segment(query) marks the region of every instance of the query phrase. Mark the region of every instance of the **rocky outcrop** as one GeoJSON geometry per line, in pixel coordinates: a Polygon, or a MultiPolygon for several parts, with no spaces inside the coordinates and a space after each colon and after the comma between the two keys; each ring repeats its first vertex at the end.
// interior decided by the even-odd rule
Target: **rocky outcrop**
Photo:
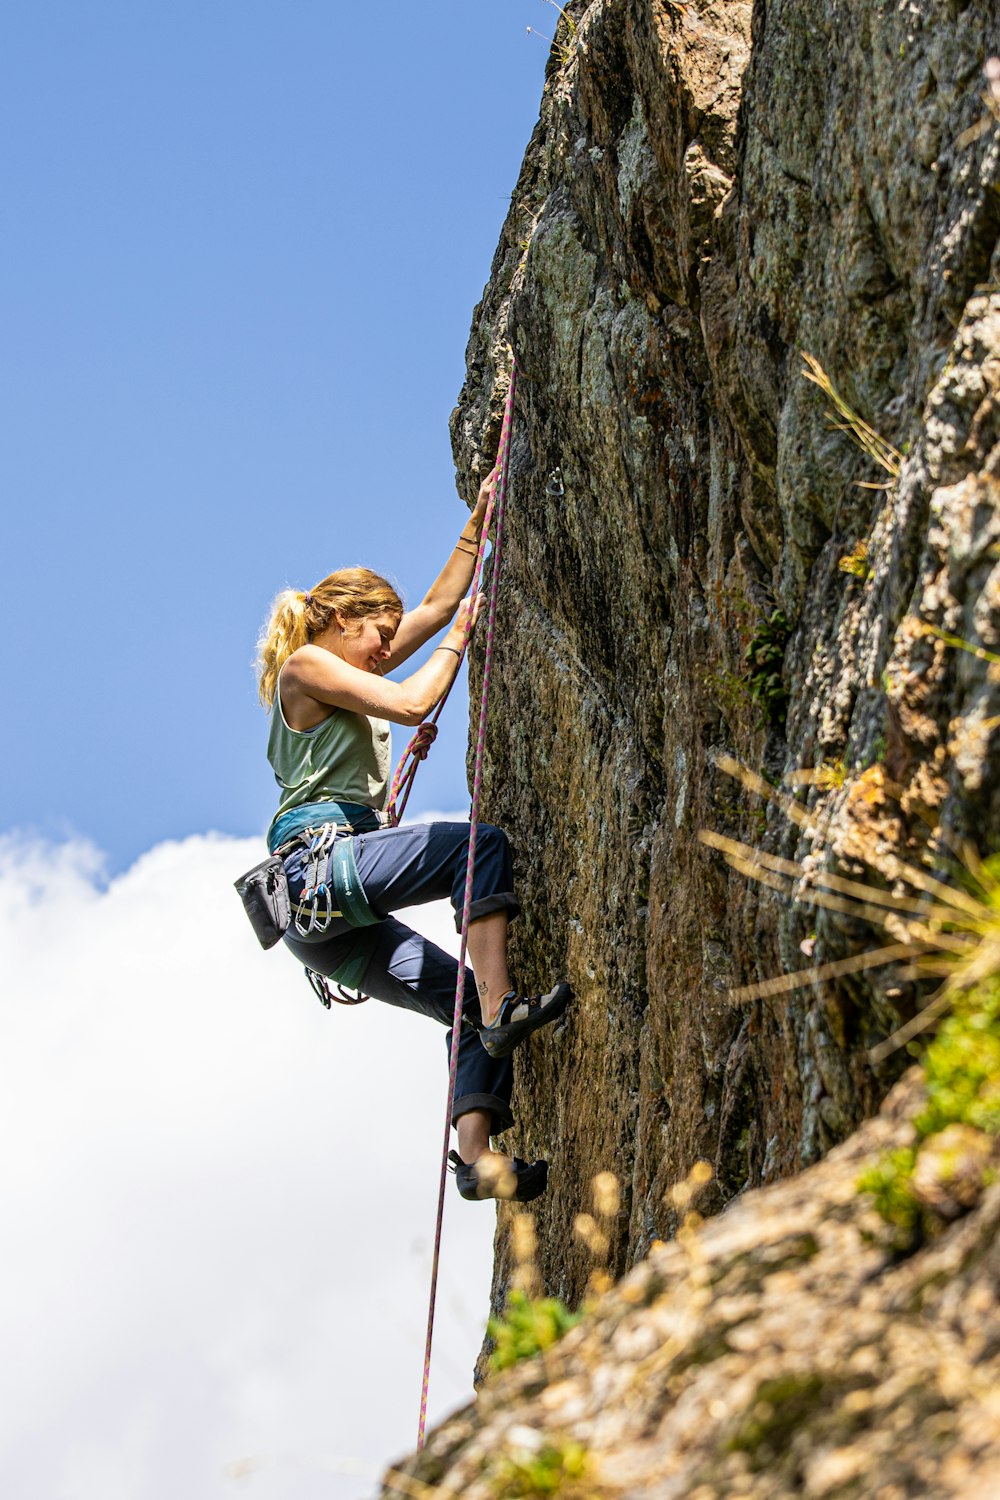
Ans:
{"type": "Polygon", "coordinates": [[[689,1222],[675,1240],[654,1249],[561,1343],[489,1382],[476,1402],[433,1433],[424,1452],[385,1478],[384,1500],[435,1495],[475,1500],[554,1494],[569,1500],[774,1500],[992,1499],[1000,1490],[1000,1323],[995,1312],[1000,1271],[1000,1187],[992,1187],[971,1212],[913,1257],[899,1263],[881,1247],[884,1227],[856,1191],[859,1169],[876,1153],[909,1143],[917,1079],[911,1075],[891,1095],[882,1114],[796,1179],[756,1191],[699,1228],[689,1222]]]}
{"type": "MultiPolygon", "coordinates": [[[[851,861],[878,846],[921,860],[934,827],[987,846],[1000,825],[1000,689],[990,663],[927,629],[1000,653],[1000,257],[1000,139],[982,70],[1000,43],[996,5],[985,0],[691,0],[594,0],[572,4],[556,35],[542,106],[471,337],[467,380],[452,424],[456,461],[471,490],[495,446],[511,341],[519,372],[509,521],[483,810],[514,835],[525,914],[515,928],[517,976],[532,987],[568,973],[578,997],[562,1034],[538,1036],[520,1053],[515,1150],[551,1158],[553,1187],[537,1206],[545,1288],[578,1301],[590,1264],[570,1228],[598,1168],[614,1171],[624,1188],[610,1264],[620,1274],[678,1227],[668,1190],[701,1157],[715,1168],[702,1210],[812,1163],[876,1110],[901,1068],[898,1054],[874,1065],[869,1050],[919,1003],[913,980],[891,966],[738,1008],[727,998],[734,985],[855,952],[885,939],[858,918],[811,905],[807,879],[794,903],[733,873],[697,840],[706,826],[795,859],[851,861]],[[718,771],[722,751],[778,779],[803,768],[816,774],[797,794],[818,813],[822,834],[812,840],[718,771]],[[817,359],[844,399],[898,453],[879,468],[828,415],[831,401],[801,375],[804,351],[817,359]]],[[[658,1251],[642,1286],[680,1272],[681,1250],[658,1251]]],[[[501,1213],[496,1294],[509,1282],[509,1252],[501,1213]]],[[[743,1209],[713,1230],[721,1243],[749,1221],[743,1209]]]]}

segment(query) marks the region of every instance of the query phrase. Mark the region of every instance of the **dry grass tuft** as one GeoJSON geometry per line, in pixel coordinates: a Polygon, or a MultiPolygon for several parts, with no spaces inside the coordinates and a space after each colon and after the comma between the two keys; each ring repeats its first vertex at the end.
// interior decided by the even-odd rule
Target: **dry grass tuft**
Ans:
{"type": "Polygon", "coordinates": [[[983,69],[983,75],[987,86],[981,100],[986,105],[986,113],[956,139],[956,147],[961,150],[974,143],[990,130],[1000,124],[1000,58],[993,56],[988,59],[983,69]]]}
{"type": "MultiPolygon", "coordinates": [[[[903,979],[939,978],[943,983],[919,1013],[869,1054],[877,1063],[927,1028],[947,1010],[954,999],[1000,973],[1000,861],[983,861],[969,845],[949,852],[958,860],[958,883],[951,884],[919,866],[877,849],[861,855],[874,874],[893,883],[890,890],[872,881],[851,879],[820,867],[806,869],[802,863],[784,859],[707,829],[698,835],[703,843],[722,852],[729,864],[740,873],[792,900],[838,912],[885,930],[894,941],[831,962],[771,978],[730,992],[734,1003],[774,997],[816,983],[895,963],[904,963],[903,979]]],[[[721,757],[719,768],[774,804],[811,839],[821,833],[820,820],[803,805],[730,757],[721,757]]]]}
{"type": "MultiPolygon", "coordinates": [[[[903,455],[874,429],[842,396],[821,364],[813,355],[803,351],[802,356],[806,366],[802,373],[804,378],[819,386],[832,403],[834,410],[828,414],[832,425],[837,430],[848,432],[859,448],[893,479],[899,475],[903,455]]],[[[884,488],[883,484],[866,484],[861,487],[884,488]]]]}

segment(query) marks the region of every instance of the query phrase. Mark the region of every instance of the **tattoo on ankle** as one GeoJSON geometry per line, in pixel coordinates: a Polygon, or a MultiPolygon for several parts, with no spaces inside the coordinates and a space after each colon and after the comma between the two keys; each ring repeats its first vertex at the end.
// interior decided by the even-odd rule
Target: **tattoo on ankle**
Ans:
{"type": "Polygon", "coordinates": [[[481,999],[485,999],[489,993],[489,985],[485,982],[479,982],[477,986],[479,995],[481,999]]]}

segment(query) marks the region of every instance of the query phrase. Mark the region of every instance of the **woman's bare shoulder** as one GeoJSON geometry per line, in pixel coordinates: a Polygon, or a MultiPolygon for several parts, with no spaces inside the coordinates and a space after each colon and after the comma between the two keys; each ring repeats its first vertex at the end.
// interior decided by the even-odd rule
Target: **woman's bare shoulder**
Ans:
{"type": "Polygon", "coordinates": [[[289,727],[298,732],[314,728],[336,711],[337,705],[317,693],[329,694],[337,685],[336,659],[329,653],[311,644],[305,644],[292,653],[281,668],[278,685],[283,715],[289,727]]]}
{"type": "Polygon", "coordinates": [[[300,646],[290,654],[282,666],[280,675],[283,682],[295,683],[301,686],[307,685],[311,681],[329,681],[331,674],[336,678],[338,666],[343,666],[339,659],[330,652],[312,643],[307,643],[300,646]]]}

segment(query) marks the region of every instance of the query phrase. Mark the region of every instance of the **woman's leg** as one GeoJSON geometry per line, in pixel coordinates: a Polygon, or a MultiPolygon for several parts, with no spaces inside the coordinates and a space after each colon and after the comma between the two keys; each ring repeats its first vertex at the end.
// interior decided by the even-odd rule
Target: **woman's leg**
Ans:
{"type": "MultiPolygon", "coordinates": [[[[468,853],[469,825],[464,823],[435,823],[381,831],[356,837],[355,849],[359,878],[370,906],[380,914],[437,899],[450,898],[455,912],[456,929],[461,929],[468,853]]],[[[513,872],[508,841],[500,828],[484,823],[477,831],[468,941],[469,957],[477,979],[484,1023],[493,1022],[504,996],[512,990],[506,955],[507,923],[520,909],[513,891],[513,872]]]]}
{"type": "Polygon", "coordinates": [[[489,1025],[495,1019],[502,1001],[512,990],[506,952],[508,919],[506,911],[496,911],[471,922],[468,931],[468,953],[476,978],[483,1023],[489,1025]]]}
{"type": "MultiPolygon", "coordinates": [[[[483,824],[478,828],[471,894],[467,909],[470,921],[469,950],[481,989],[484,1047],[495,1057],[507,1054],[530,1034],[560,1017],[573,994],[570,985],[559,981],[547,995],[529,996],[514,994],[506,964],[506,922],[521,909],[513,893],[513,867],[507,836],[495,825],[483,824]]],[[[357,872],[370,908],[377,915],[449,894],[455,913],[456,928],[460,929],[466,912],[465,894],[469,825],[438,823],[358,835],[353,842],[357,872]]]]}
{"type": "MultiPolygon", "coordinates": [[[[305,941],[290,932],[284,942],[301,962],[332,979],[348,960],[367,953],[368,959],[360,987],[375,999],[429,1016],[451,1029],[459,965],[448,953],[396,919],[388,918],[377,925],[351,931],[324,941],[305,941]]],[[[473,974],[467,969],[463,998],[463,1026],[460,1033],[453,1121],[459,1133],[459,1149],[464,1161],[474,1161],[490,1150],[490,1138],[513,1125],[510,1103],[513,1080],[511,1059],[492,1059],[479,1042],[480,1007],[473,974]]]]}
{"type": "Polygon", "coordinates": [[[490,1151],[491,1117],[487,1111],[478,1109],[464,1112],[455,1121],[458,1143],[458,1152],[464,1162],[471,1164],[477,1161],[490,1151]]]}

